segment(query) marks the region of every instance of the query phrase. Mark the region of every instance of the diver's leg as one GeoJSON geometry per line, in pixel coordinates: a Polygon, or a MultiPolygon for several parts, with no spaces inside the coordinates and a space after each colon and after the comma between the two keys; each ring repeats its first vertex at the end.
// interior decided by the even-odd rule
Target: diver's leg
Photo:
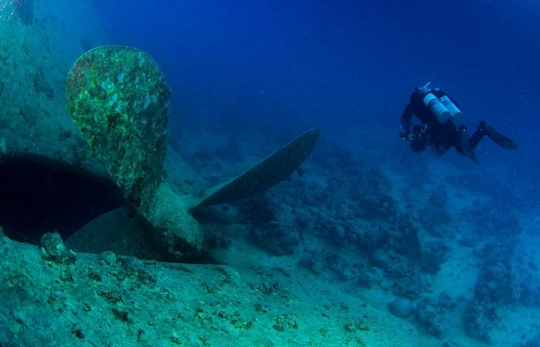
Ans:
{"type": "Polygon", "coordinates": [[[474,150],[483,138],[485,134],[484,130],[479,127],[478,128],[469,139],[469,144],[471,149],[474,150]]]}
{"type": "Polygon", "coordinates": [[[439,123],[434,124],[428,128],[429,136],[429,144],[435,152],[439,155],[444,155],[453,144],[452,140],[454,135],[455,127],[449,127],[439,123]]]}
{"type": "Polygon", "coordinates": [[[481,121],[478,127],[478,129],[475,133],[479,133],[478,137],[480,137],[475,145],[475,147],[484,135],[485,135],[492,139],[496,143],[500,146],[506,149],[514,150],[518,148],[518,144],[509,138],[503,135],[496,131],[493,127],[489,126],[485,121],[481,121]]]}
{"type": "Polygon", "coordinates": [[[455,146],[457,151],[461,154],[470,158],[474,163],[479,164],[478,160],[471,146],[469,141],[467,128],[462,124],[457,130],[457,140],[455,146]]]}

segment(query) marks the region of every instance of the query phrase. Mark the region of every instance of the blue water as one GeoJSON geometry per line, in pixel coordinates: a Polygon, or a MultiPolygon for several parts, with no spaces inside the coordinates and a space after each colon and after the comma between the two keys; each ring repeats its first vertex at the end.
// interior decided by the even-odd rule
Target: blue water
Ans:
{"type": "Polygon", "coordinates": [[[103,21],[114,43],[135,46],[148,51],[159,63],[173,89],[173,121],[217,120],[226,128],[229,119],[246,126],[262,126],[278,131],[303,129],[315,125],[328,132],[368,127],[372,133],[380,132],[381,148],[398,139],[399,117],[413,88],[428,82],[447,91],[460,102],[465,112],[464,123],[473,130],[479,120],[486,120],[519,143],[521,147],[518,152],[507,153],[489,144],[482,144],[476,152],[485,167],[503,168],[509,175],[509,184],[514,184],[516,177],[527,180],[527,189],[534,189],[539,161],[538,142],[537,100],[540,93],[538,66],[540,21],[540,8],[529,1],[459,1],[448,2],[426,1],[405,2],[395,1],[160,1],[159,5],[146,1],[121,0],[113,1],[96,0],[101,8],[103,21]]]}
{"type": "MultiPolygon", "coordinates": [[[[411,187],[430,180],[429,175],[440,174],[441,186],[427,194],[432,197],[441,193],[439,202],[444,215],[446,187],[488,195],[490,202],[473,202],[472,209],[451,217],[458,227],[468,222],[470,229],[461,230],[464,240],[471,236],[470,247],[491,238],[495,250],[475,248],[480,274],[476,287],[476,302],[486,313],[491,305],[500,308],[515,299],[527,307],[540,286],[536,281],[518,282],[517,278],[530,274],[537,255],[531,254],[527,269],[514,267],[522,250],[514,246],[514,236],[524,230],[533,240],[538,238],[531,226],[540,201],[539,176],[540,146],[538,114],[540,37],[540,7],[532,1],[352,1],[246,1],[161,1],[158,6],[154,2],[126,0],[108,1],[98,0],[103,22],[114,44],[135,46],[148,52],[157,60],[173,90],[173,132],[180,137],[188,124],[210,122],[219,124],[223,133],[264,129],[270,135],[292,137],[311,127],[320,127],[323,139],[344,144],[352,152],[372,151],[389,168],[410,179],[411,187]],[[427,82],[446,91],[459,102],[465,112],[463,122],[473,133],[479,121],[484,120],[520,144],[518,151],[506,151],[485,137],[475,152],[480,162],[478,166],[452,149],[442,158],[428,150],[421,154],[412,153],[407,143],[399,139],[400,117],[412,91],[427,82]],[[521,294],[505,289],[504,271],[511,273],[521,294]],[[450,163],[454,173],[441,171],[440,162],[450,163]],[[505,270],[490,265],[500,263],[509,264],[505,270]],[[526,218],[520,221],[515,213],[518,209],[526,218]]],[[[424,223],[426,228],[436,228],[437,216],[427,206],[424,223]]],[[[468,335],[485,341],[480,328],[468,335]]],[[[324,152],[335,159],[341,154],[324,152]]]]}

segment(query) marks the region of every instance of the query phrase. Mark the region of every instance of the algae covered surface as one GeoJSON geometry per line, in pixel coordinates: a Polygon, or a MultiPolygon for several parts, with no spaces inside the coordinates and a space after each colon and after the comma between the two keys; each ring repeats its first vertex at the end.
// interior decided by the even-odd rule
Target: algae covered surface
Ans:
{"type": "Polygon", "coordinates": [[[166,151],[170,108],[169,97],[171,92],[156,62],[146,53],[130,47],[114,46],[104,46],[91,50],[80,57],[72,67],[67,77],[67,106],[76,124],[89,145],[95,158],[104,165],[109,173],[126,195],[128,201],[144,212],[151,201],[161,179],[163,163],[166,151]]]}
{"type": "Polygon", "coordinates": [[[94,4],[89,1],[49,0],[31,1],[18,1],[2,0],[0,6],[0,74],[0,158],[8,158],[22,156],[35,156],[61,165],[76,166],[81,170],[102,177],[107,177],[103,167],[91,156],[91,152],[70,117],[66,108],[65,85],[67,73],[75,60],[89,48],[107,43],[106,34],[100,24],[92,19],[97,16],[94,4]]]}
{"type": "Polygon", "coordinates": [[[0,273],[0,295],[7,310],[0,310],[0,339],[4,347],[19,346],[309,346],[418,346],[418,333],[408,322],[387,316],[384,309],[365,304],[359,297],[341,295],[329,285],[313,277],[291,272],[279,267],[259,266],[235,269],[226,266],[177,264],[143,261],[106,252],[98,255],[79,253],[74,262],[62,262],[49,256],[37,247],[12,241],[0,235],[0,253],[4,259],[0,273]]]}

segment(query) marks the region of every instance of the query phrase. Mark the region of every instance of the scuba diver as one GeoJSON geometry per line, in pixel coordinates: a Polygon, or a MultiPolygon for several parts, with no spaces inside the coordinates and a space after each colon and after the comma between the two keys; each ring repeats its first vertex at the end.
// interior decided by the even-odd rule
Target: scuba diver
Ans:
{"type": "Polygon", "coordinates": [[[475,154],[474,150],[483,137],[487,136],[503,148],[513,150],[518,149],[518,144],[507,137],[502,135],[484,121],[481,121],[473,135],[469,138],[467,129],[464,125],[456,126],[461,120],[463,116],[461,109],[458,103],[445,92],[437,88],[431,89],[427,83],[424,87],[417,87],[410,97],[410,102],[406,107],[401,117],[401,122],[405,132],[400,134],[400,137],[411,142],[411,147],[414,152],[423,152],[427,145],[431,146],[437,154],[442,155],[446,153],[449,148],[453,146],[461,155],[469,157],[474,163],[478,164],[478,160],[475,154]],[[421,121],[421,125],[415,125],[411,131],[412,118],[413,114],[421,121]]]}

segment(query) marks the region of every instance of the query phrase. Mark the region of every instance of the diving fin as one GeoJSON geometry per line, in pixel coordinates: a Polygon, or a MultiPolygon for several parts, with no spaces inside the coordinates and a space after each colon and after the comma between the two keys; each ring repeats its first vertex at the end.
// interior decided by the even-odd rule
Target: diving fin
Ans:
{"type": "Polygon", "coordinates": [[[486,136],[487,136],[500,146],[506,149],[512,150],[516,150],[518,148],[518,144],[509,138],[503,135],[496,131],[493,127],[489,126],[486,122],[482,121],[479,126],[479,130],[483,131],[486,136]]]}
{"type": "Polygon", "coordinates": [[[471,159],[474,163],[478,165],[479,163],[479,162],[473,150],[471,148],[470,150],[470,145],[468,149],[463,148],[463,154],[471,159]]]}

